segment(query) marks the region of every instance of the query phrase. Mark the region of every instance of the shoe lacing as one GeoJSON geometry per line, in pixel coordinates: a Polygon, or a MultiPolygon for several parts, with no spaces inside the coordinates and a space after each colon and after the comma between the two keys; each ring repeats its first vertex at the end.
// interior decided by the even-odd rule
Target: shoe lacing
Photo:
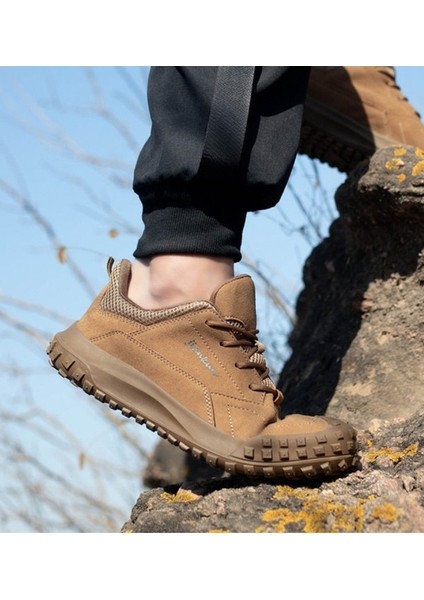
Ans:
{"type": "Polygon", "coordinates": [[[263,392],[272,393],[276,405],[280,404],[282,398],[282,394],[276,387],[269,374],[269,370],[266,364],[265,358],[263,354],[265,347],[257,338],[258,330],[248,330],[242,326],[240,322],[227,320],[226,322],[208,320],[206,323],[210,327],[230,332],[235,336],[233,340],[224,340],[220,342],[223,347],[241,347],[246,354],[246,360],[237,361],[235,366],[240,369],[256,369],[262,380],[261,384],[251,383],[249,387],[253,390],[263,392]]]}

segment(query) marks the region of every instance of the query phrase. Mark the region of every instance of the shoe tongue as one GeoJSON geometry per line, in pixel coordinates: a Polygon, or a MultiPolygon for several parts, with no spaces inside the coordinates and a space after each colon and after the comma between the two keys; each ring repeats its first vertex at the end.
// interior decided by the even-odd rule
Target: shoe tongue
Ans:
{"type": "Polygon", "coordinates": [[[226,282],[215,291],[211,297],[211,301],[225,318],[230,321],[242,321],[247,330],[256,330],[256,318],[255,289],[254,284],[250,276],[246,275],[242,275],[226,282]]]}

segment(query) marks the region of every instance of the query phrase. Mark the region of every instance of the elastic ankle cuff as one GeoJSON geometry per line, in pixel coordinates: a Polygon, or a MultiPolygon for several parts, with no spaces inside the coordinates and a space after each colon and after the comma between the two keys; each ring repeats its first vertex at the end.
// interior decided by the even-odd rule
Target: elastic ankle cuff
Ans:
{"type": "Polygon", "coordinates": [[[234,259],[235,263],[241,260],[241,249],[242,234],[246,218],[246,212],[238,209],[225,208],[221,205],[207,208],[183,204],[178,205],[167,203],[162,205],[156,200],[150,203],[143,198],[143,220],[145,228],[134,253],[134,258],[145,258],[149,256],[160,254],[196,254],[222,256],[234,259]]]}

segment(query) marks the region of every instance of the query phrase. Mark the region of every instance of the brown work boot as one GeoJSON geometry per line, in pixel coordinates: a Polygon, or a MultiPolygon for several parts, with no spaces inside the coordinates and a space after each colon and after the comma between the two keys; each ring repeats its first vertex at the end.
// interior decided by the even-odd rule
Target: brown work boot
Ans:
{"type": "Polygon", "coordinates": [[[342,67],[313,67],[310,76],[299,152],[327,163],[343,172],[349,172],[361,161],[371,156],[377,149],[402,144],[424,148],[424,127],[419,115],[403,95],[395,80],[395,71],[393,67],[342,67]]]}
{"type": "Polygon", "coordinates": [[[263,354],[263,347],[256,339],[254,285],[249,275],[237,277],[219,287],[208,301],[197,301],[161,310],[145,310],[128,299],[127,292],[132,264],[123,260],[112,271],[110,281],[82,318],[68,329],[55,335],[47,350],[52,364],[62,375],[102,402],[143,424],[182,449],[214,466],[230,472],[256,476],[296,478],[338,474],[348,469],[355,461],[355,430],[337,419],[291,415],[280,421],[277,410],[281,395],[269,377],[263,354]]]}

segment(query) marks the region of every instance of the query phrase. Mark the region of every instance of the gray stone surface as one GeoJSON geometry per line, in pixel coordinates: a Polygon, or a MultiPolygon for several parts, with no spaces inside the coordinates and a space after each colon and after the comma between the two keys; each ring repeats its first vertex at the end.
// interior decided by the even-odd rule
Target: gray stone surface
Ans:
{"type": "Polygon", "coordinates": [[[424,151],[411,147],[386,148],[376,153],[369,164],[359,166],[338,190],[335,197],[341,217],[333,223],[329,236],[312,253],[304,266],[304,288],[297,302],[297,322],[290,339],[292,355],[281,372],[279,384],[285,395],[283,414],[294,412],[335,415],[350,422],[356,427],[365,428],[372,418],[387,419],[410,416],[423,405],[424,373],[423,337],[424,331],[424,151]]]}
{"type": "Polygon", "coordinates": [[[369,429],[359,434],[361,464],[359,468],[338,479],[295,484],[282,481],[271,482],[231,476],[167,486],[142,493],[132,511],[130,519],[124,524],[122,531],[136,533],[255,532],[259,533],[274,532],[320,533],[329,532],[424,532],[424,409],[407,419],[389,423],[376,420],[370,423],[369,429]]]}
{"type": "Polygon", "coordinates": [[[331,226],[329,237],[313,250],[304,267],[304,288],[297,302],[297,321],[290,339],[292,355],[284,367],[278,384],[285,394],[282,415],[295,412],[334,415],[349,421],[359,430],[361,468],[338,479],[295,484],[228,477],[188,459],[166,442],[161,442],[146,472],[146,483],[157,488],[141,494],[123,531],[144,532],[424,532],[424,351],[424,151],[410,147],[396,147],[378,151],[369,163],[359,165],[337,192],[336,201],[341,216],[331,226]],[[178,480],[186,483],[169,486],[178,480]]]}

